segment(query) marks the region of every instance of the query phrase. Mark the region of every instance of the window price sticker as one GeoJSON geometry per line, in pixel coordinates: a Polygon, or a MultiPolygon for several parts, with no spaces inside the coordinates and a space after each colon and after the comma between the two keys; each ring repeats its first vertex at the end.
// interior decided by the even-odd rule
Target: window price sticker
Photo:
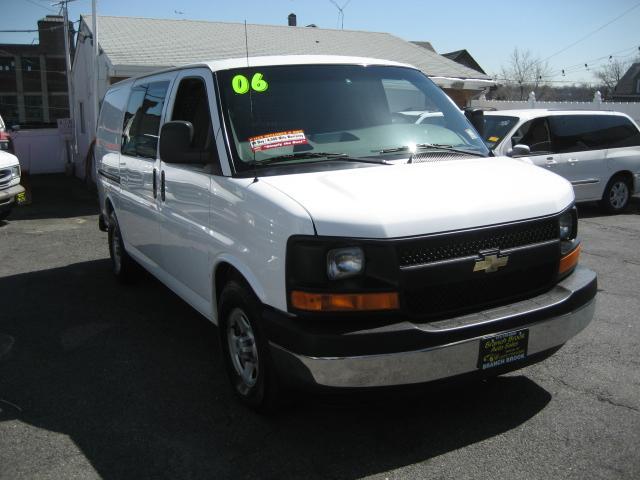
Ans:
{"type": "Polygon", "coordinates": [[[267,134],[249,138],[251,150],[255,152],[296,145],[307,144],[308,142],[303,130],[291,130],[275,133],[267,134]]]}

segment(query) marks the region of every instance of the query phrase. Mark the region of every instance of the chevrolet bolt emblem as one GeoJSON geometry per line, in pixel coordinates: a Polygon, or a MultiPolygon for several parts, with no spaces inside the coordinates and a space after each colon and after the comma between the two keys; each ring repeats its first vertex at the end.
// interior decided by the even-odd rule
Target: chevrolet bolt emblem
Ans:
{"type": "Polygon", "coordinates": [[[508,256],[498,256],[498,252],[497,254],[484,255],[480,252],[481,259],[476,261],[473,272],[482,271],[486,273],[491,273],[496,272],[499,268],[504,267],[508,264],[508,256]]]}

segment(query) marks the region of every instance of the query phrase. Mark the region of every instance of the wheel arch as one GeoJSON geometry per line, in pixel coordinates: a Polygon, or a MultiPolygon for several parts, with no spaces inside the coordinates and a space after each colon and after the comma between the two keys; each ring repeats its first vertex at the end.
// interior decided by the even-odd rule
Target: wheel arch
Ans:
{"type": "Polygon", "coordinates": [[[213,279],[212,292],[212,306],[214,323],[219,324],[218,313],[218,301],[224,287],[230,280],[234,279],[246,284],[247,287],[251,289],[260,302],[265,303],[266,299],[266,293],[256,275],[247,267],[235,258],[231,256],[224,255],[219,258],[213,268],[212,281],[213,279]]]}

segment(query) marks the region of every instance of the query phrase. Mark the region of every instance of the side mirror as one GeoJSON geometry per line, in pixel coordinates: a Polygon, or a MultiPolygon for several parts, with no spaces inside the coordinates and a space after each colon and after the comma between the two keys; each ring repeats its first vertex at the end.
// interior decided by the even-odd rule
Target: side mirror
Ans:
{"type": "Polygon", "coordinates": [[[522,144],[518,144],[511,148],[507,151],[507,156],[512,157],[526,156],[530,155],[530,147],[526,145],[522,144]]]}
{"type": "Polygon", "coordinates": [[[479,108],[467,108],[463,111],[466,117],[476,130],[481,138],[484,138],[484,111],[479,108]]]}
{"type": "Polygon", "coordinates": [[[197,163],[206,163],[206,159],[200,150],[194,150],[191,146],[194,134],[194,129],[192,123],[187,121],[170,121],[163,125],[160,132],[159,145],[160,158],[163,162],[180,164],[197,163]]]}

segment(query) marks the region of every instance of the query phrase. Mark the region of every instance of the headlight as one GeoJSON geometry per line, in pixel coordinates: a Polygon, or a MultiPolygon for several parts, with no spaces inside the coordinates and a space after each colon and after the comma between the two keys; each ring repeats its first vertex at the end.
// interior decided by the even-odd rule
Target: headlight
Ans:
{"type": "Polygon", "coordinates": [[[358,275],[363,272],[365,262],[363,250],[359,247],[349,247],[330,250],[327,255],[327,276],[332,280],[342,279],[358,275]]]}
{"type": "Polygon", "coordinates": [[[16,165],[11,167],[11,175],[12,179],[19,178],[20,178],[21,174],[21,172],[20,165],[16,165]]]}
{"type": "Polygon", "coordinates": [[[576,209],[577,208],[573,207],[561,215],[559,219],[560,240],[564,241],[569,240],[575,239],[577,236],[577,214],[576,209]]]}

